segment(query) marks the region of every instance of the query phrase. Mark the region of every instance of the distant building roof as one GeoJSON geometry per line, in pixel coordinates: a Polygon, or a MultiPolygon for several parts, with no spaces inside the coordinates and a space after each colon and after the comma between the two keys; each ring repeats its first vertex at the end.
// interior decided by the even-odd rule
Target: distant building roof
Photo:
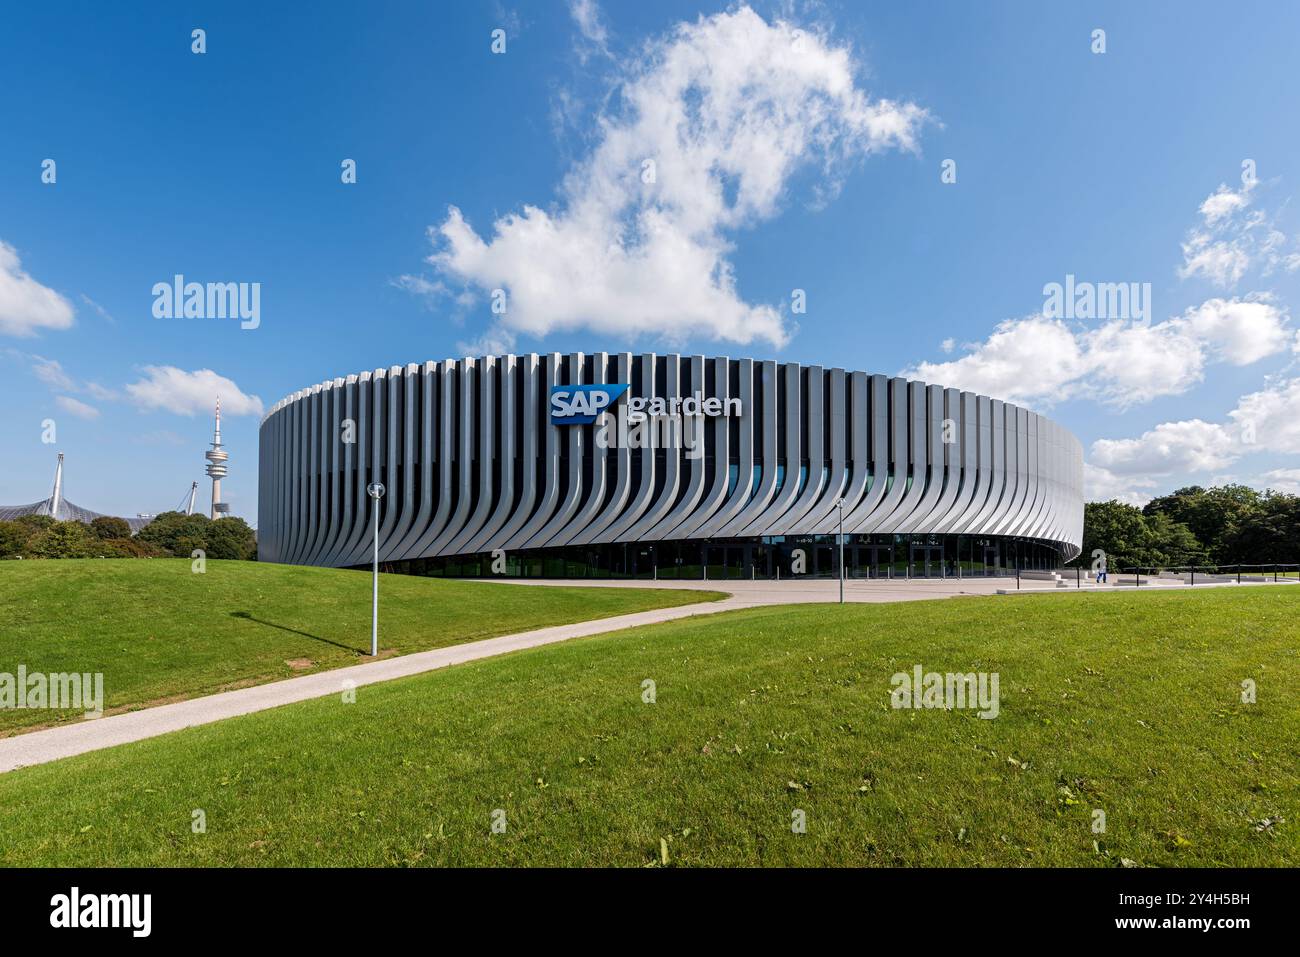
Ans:
{"type": "MultiPolygon", "coordinates": [[[[8,506],[0,505],[0,520],[11,520],[28,515],[48,515],[59,521],[76,521],[88,524],[96,518],[105,517],[100,513],[75,505],[63,497],[62,490],[63,454],[59,452],[55,475],[54,487],[50,497],[42,501],[26,505],[8,506]]],[[[133,534],[148,524],[153,518],[124,518],[133,534]]]]}
{"type": "MultiPolygon", "coordinates": [[[[78,521],[88,524],[96,518],[104,516],[100,513],[89,510],[63,499],[58,502],[57,511],[52,511],[53,499],[52,498],[28,505],[8,506],[0,505],[0,520],[9,521],[27,515],[49,515],[60,521],[78,521]]],[[[152,518],[124,518],[133,534],[151,522],[152,518]]]]}

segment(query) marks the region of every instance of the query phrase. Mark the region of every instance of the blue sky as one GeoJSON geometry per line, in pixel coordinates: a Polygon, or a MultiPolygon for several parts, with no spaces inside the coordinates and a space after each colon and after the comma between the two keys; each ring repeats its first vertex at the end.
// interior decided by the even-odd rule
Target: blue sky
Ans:
{"type": "Polygon", "coordinates": [[[1300,489],[1300,352],[1291,310],[1299,295],[1300,78],[1292,66],[1300,12],[1294,4],[752,4],[547,2],[314,4],[310,14],[258,4],[11,5],[0,44],[0,334],[0,503],[29,503],[47,495],[56,450],[67,453],[67,496],[87,508],[126,515],[174,507],[202,470],[212,391],[222,389],[231,509],[255,521],[258,412],[299,388],[349,372],[506,346],[518,351],[659,350],[768,357],[925,378],[1006,397],[1055,417],[1085,444],[1090,497],[1140,501],[1194,480],[1300,489]],[[155,317],[152,287],[180,273],[190,281],[261,283],[260,323],[155,317]],[[1071,276],[1090,283],[1151,283],[1149,314],[1072,320],[1044,317],[1044,286],[1071,276]],[[341,183],[342,160],[356,160],[357,183],[341,183]],[[507,292],[505,316],[491,312],[493,288],[507,292]],[[193,29],[206,30],[206,53],[191,52],[193,29]],[[805,290],[807,312],[792,312],[794,289],[805,290]],[[944,160],[956,162],[956,182],[941,181],[944,160]],[[45,159],[55,160],[55,183],[41,182],[45,159]],[[42,443],[46,419],[58,428],[54,444],[42,443]],[[492,52],[495,29],[505,30],[505,52],[492,52]]]}

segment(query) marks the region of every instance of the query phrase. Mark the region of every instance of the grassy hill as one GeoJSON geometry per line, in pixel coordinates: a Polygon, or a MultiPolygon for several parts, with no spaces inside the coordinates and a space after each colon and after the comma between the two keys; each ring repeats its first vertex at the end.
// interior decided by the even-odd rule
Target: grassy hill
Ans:
{"type": "Polygon", "coordinates": [[[1076,865],[1300,866],[1300,590],[1282,586],[1175,593],[975,598],[891,605],[763,607],[539,648],[361,689],[355,704],[328,697],[0,776],[0,863],[11,865],[1076,865]],[[1000,714],[985,721],[969,710],[896,710],[890,706],[891,675],[918,664],[927,670],[999,672],[1000,714]],[[1241,702],[1241,681],[1256,681],[1257,703],[1241,702]],[[806,814],[807,833],[792,833],[793,812],[806,814]],[[1106,812],[1106,831],[1093,833],[1094,809],[1106,812]],[[655,681],[656,703],[642,701],[646,679],[655,681]],[[490,830],[497,809],[505,812],[505,833],[490,830]],[[194,811],[204,812],[206,833],[192,832],[194,811]]]}
{"type": "MultiPolygon", "coordinates": [[[[189,559],[0,561],[0,672],[15,674],[20,664],[30,672],[103,672],[106,710],[122,710],[241,687],[367,660],[370,644],[371,575],[363,572],[232,561],[208,561],[205,574],[192,574],[189,559]]],[[[380,580],[380,655],[406,654],[530,629],[718,598],[719,594],[656,590],[544,588],[387,575],[380,580]]],[[[0,735],[53,723],[82,720],[81,712],[0,709],[0,735]]]]}

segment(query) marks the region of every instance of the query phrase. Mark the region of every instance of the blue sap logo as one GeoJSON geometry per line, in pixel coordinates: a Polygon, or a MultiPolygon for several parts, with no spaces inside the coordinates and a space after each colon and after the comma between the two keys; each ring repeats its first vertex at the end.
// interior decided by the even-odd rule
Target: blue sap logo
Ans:
{"type": "Polygon", "coordinates": [[[568,425],[591,424],[602,411],[614,404],[630,386],[626,384],[607,384],[567,385],[552,386],[550,390],[551,423],[555,425],[568,425]]]}

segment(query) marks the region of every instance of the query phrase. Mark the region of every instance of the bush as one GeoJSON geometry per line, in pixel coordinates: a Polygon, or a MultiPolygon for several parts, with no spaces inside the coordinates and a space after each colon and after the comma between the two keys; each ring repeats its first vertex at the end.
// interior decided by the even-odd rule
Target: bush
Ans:
{"type": "Polygon", "coordinates": [[[118,517],[106,516],[101,516],[94,519],[90,524],[91,531],[98,539],[129,539],[131,535],[130,527],[126,520],[118,517]]]}
{"type": "Polygon", "coordinates": [[[0,521],[0,558],[24,555],[27,551],[32,532],[27,526],[16,521],[0,521]]]}
{"type": "Polygon", "coordinates": [[[162,549],[168,554],[180,557],[189,557],[193,548],[205,548],[206,528],[210,523],[208,518],[201,514],[186,515],[174,511],[159,514],[135,536],[137,540],[151,544],[162,549]]]}
{"type": "Polygon", "coordinates": [[[56,520],[50,516],[29,514],[21,516],[14,520],[16,524],[23,526],[28,532],[29,537],[38,532],[47,530],[56,524],[56,520]]]}
{"type": "Polygon", "coordinates": [[[253,560],[256,556],[256,543],[254,533],[243,519],[235,517],[225,517],[212,521],[200,514],[186,516],[177,512],[167,512],[159,515],[135,536],[135,540],[152,545],[175,557],[189,558],[196,549],[202,549],[208,559],[253,560]]]}
{"type": "Polygon", "coordinates": [[[236,517],[224,517],[211,522],[208,527],[206,537],[207,544],[206,553],[208,558],[218,559],[251,560],[256,556],[256,543],[254,533],[243,519],[236,517]]]}
{"type": "Polygon", "coordinates": [[[48,558],[76,558],[89,557],[95,554],[96,541],[91,534],[88,526],[78,521],[53,522],[45,531],[40,532],[31,540],[30,547],[32,554],[37,557],[48,558]]]}

